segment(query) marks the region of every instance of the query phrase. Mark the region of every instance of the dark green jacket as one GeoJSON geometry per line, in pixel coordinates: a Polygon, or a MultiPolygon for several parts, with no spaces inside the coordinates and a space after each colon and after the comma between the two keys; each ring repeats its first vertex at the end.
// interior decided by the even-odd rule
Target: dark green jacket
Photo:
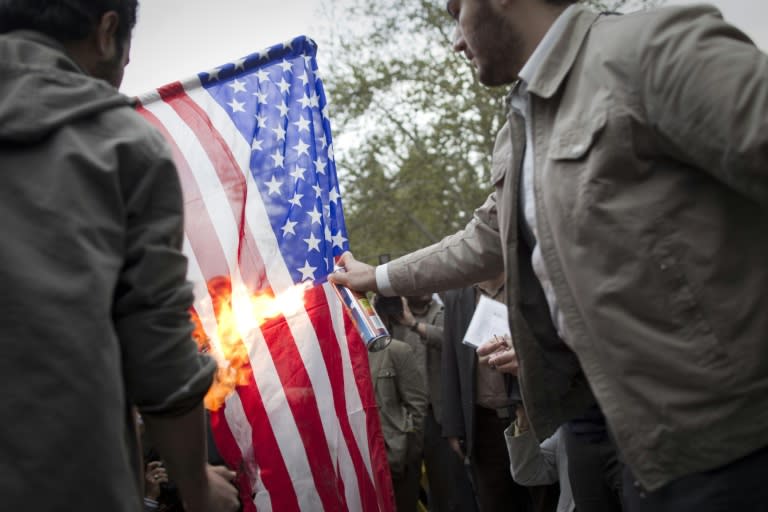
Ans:
{"type": "Polygon", "coordinates": [[[393,339],[386,349],[376,352],[369,352],[369,362],[381,421],[382,431],[386,445],[389,465],[393,474],[400,474],[405,468],[409,457],[421,452],[425,417],[428,403],[423,374],[417,365],[413,352],[406,343],[393,339]]]}
{"type": "Polygon", "coordinates": [[[193,294],[186,280],[186,260],[180,250],[183,234],[182,196],[176,171],[162,138],[135,113],[129,100],[105,82],[86,76],[55,42],[36,33],[19,32],[0,36],[0,354],[0,494],[5,510],[139,511],[141,502],[131,404],[145,414],[178,414],[198,404],[211,382],[214,363],[198,355],[190,334],[189,309],[193,294]]]}

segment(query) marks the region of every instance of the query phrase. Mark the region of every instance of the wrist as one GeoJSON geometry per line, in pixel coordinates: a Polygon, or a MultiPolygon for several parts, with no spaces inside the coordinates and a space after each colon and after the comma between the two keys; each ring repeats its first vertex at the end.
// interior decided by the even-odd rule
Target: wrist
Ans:
{"type": "Polygon", "coordinates": [[[418,332],[418,327],[420,322],[419,322],[416,320],[415,320],[410,324],[409,328],[411,331],[419,333],[418,332]]]}

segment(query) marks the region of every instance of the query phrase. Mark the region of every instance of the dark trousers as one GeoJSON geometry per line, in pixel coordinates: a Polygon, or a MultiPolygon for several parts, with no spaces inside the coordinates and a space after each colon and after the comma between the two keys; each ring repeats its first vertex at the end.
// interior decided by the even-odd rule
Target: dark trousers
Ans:
{"type": "Polygon", "coordinates": [[[509,458],[507,452],[504,430],[510,425],[512,418],[500,418],[494,410],[477,406],[475,410],[475,432],[471,458],[472,468],[474,473],[477,496],[481,512],[529,512],[531,508],[531,499],[528,489],[514,482],[511,476],[509,458]]]}
{"type": "Polygon", "coordinates": [[[576,434],[567,427],[564,428],[570,485],[577,511],[592,512],[622,512],[621,494],[623,465],[618,459],[617,451],[607,432],[603,433],[576,434]]]}
{"type": "Polygon", "coordinates": [[[631,512],[768,512],[768,448],[764,448],[730,464],[712,470],[683,477],[653,492],[647,492],[636,482],[628,468],[624,472],[624,487],[625,511],[631,512]]]}
{"type": "Polygon", "coordinates": [[[417,503],[419,496],[419,482],[421,474],[421,460],[419,454],[414,454],[414,456],[410,456],[402,473],[396,474],[392,472],[392,483],[395,496],[396,510],[406,512],[415,512],[417,509],[417,503]]]}
{"type": "Polygon", "coordinates": [[[433,409],[429,406],[425,421],[424,458],[429,489],[428,498],[429,512],[473,512],[475,508],[471,485],[462,463],[451,449],[447,441],[442,435],[441,427],[435,418],[433,409]]]}

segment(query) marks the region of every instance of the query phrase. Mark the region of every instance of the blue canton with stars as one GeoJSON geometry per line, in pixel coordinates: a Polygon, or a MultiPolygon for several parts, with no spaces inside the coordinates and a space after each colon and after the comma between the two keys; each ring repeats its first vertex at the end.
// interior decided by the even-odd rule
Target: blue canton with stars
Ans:
{"type": "Polygon", "coordinates": [[[302,36],[199,75],[202,85],[229,115],[235,125],[252,148],[250,169],[264,203],[283,258],[295,283],[310,280],[316,283],[323,283],[334,266],[334,258],[349,248],[333,152],[330,124],[326,109],[327,103],[321,81],[317,75],[316,44],[310,39],[302,36]]]}

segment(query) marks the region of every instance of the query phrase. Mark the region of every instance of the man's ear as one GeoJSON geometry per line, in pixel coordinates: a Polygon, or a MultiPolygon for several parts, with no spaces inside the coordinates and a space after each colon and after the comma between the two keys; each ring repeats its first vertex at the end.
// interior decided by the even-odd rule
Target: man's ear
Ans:
{"type": "Polygon", "coordinates": [[[117,34],[119,23],[119,15],[114,11],[108,11],[102,15],[96,28],[95,37],[95,41],[100,57],[109,60],[114,58],[117,53],[117,34]]]}

